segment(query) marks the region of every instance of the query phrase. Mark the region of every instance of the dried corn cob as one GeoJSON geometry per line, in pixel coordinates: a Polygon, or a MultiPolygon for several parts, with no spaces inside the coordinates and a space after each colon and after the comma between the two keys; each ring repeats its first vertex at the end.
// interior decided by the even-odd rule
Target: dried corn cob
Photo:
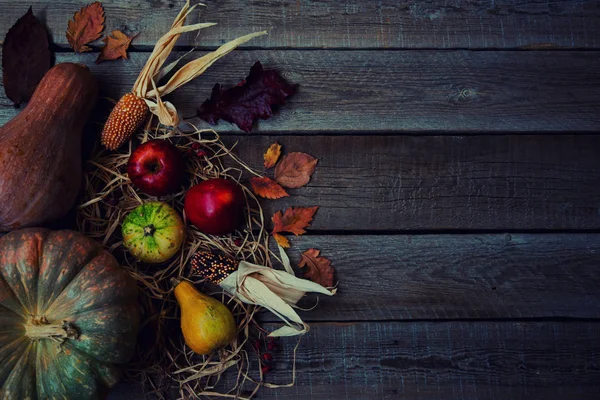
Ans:
{"type": "Polygon", "coordinates": [[[135,82],[131,93],[124,96],[117,104],[111,113],[102,133],[102,144],[110,150],[115,150],[129,140],[145,119],[149,111],[158,117],[160,123],[167,126],[176,126],[179,121],[176,108],[170,103],[162,101],[161,96],[168,94],[201,74],[216,61],[230,52],[240,45],[256,37],[266,34],[266,31],[246,35],[224,44],[216,50],[189,62],[173,74],[165,85],[157,87],[156,83],[176,66],[179,59],[162,68],[177,40],[183,33],[211,27],[215,23],[199,23],[185,26],[186,17],[199,5],[189,6],[191,1],[187,0],[168,32],[159,39],[145,65],[135,82]]]}
{"type": "Polygon", "coordinates": [[[145,100],[131,93],[125,95],[120,99],[111,112],[101,134],[101,142],[108,150],[115,150],[128,141],[145,120],[149,110],[145,100]]]}
{"type": "Polygon", "coordinates": [[[199,275],[203,278],[208,280],[218,285],[228,276],[237,269],[239,262],[231,258],[213,253],[208,251],[202,251],[195,254],[191,262],[192,272],[199,275]]]}

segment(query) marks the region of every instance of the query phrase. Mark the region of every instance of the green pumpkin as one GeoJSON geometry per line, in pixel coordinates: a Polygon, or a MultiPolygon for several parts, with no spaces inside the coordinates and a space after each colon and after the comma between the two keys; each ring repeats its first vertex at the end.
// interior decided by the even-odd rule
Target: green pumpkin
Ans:
{"type": "Polygon", "coordinates": [[[102,249],[100,245],[79,233],[71,231],[55,231],[33,228],[11,232],[0,239],[0,399],[75,399],[79,400],[103,398],[118,381],[122,365],[129,361],[134,351],[139,323],[139,312],[136,284],[120,266],[112,255],[102,249]]]}
{"type": "Polygon", "coordinates": [[[166,203],[154,201],[146,203],[137,207],[127,215],[122,225],[123,244],[138,259],[147,263],[160,263],[166,261],[176,254],[182,245],[185,237],[185,226],[177,211],[166,203]]]}

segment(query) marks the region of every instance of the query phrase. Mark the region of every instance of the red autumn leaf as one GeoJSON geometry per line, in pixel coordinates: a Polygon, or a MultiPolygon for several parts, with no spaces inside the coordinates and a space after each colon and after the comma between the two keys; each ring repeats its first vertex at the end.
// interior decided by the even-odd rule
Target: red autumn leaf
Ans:
{"type": "Polygon", "coordinates": [[[7,33],[4,41],[2,55],[3,83],[6,96],[17,106],[23,102],[29,100],[38,84],[46,72],[50,69],[52,57],[49,49],[48,34],[44,25],[33,15],[31,6],[28,11],[13,25],[7,33]]]}
{"type": "Polygon", "coordinates": [[[281,247],[286,248],[290,248],[290,243],[288,239],[284,236],[280,234],[276,233],[274,233],[273,236],[276,241],[281,247]]]}
{"type": "Polygon", "coordinates": [[[305,153],[294,152],[284,156],[275,169],[275,180],[284,187],[291,188],[300,188],[308,183],[318,161],[319,160],[305,153]]]}
{"type": "Polygon", "coordinates": [[[296,91],[297,85],[289,84],[283,80],[276,70],[263,70],[261,63],[257,61],[251,69],[249,75],[241,85],[225,90],[218,83],[213,87],[211,98],[205,101],[197,111],[199,117],[210,124],[216,124],[219,118],[235,124],[246,133],[250,131],[255,120],[272,118],[273,114],[272,106],[284,105],[286,98],[296,91]]]}
{"type": "Polygon", "coordinates": [[[116,59],[121,58],[127,59],[127,50],[131,42],[137,35],[131,36],[127,36],[122,32],[118,30],[114,30],[111,34],[112,35],[107,37],[102,40],[106,45],[102,48],[100,53],[96,61],[97,65],[103,61],[118,60],[116,59]]]}
{"type": "Polygon", "coordinates": [[[283,197],[290,196],[288,194],[279,184],[267,177],[251,177],[251,183],[254,193],[259,196],[264,198],[271,199],[278,199],[283,197]]]}
{"type": "Polygon", "coordinates": [[[267,150],[264,155],[264,167],[267,169],[272,168],[277,162],[281,154],[281,147],[278,143],[274,143],[270,145],[270,146],[267,150]]]}
{"type": "Polygon", "coordinates": [[[306,232],[304,228],[308,227],[319,207],[315,206],[313,207],[291,207],[285,210],[283,214],[279,211],[273,215],[272,219],[274,226],[272,233],[288,232],[297,236],[305,233],[306,232]]]}
{"type": "Polygon", "coordinates": [[[301,262],[297,265],[301,268],[306,268],[304,276],[314,282],[326,287],[333,287],[334,271],[333,267],[331,265],[331,261],[325,257],[319,256],[320,252],[319,250],[312,248],[301,254],[301,262]]]}
{"type": "Polygon", "coordinates": [[[92,49],[85,45],[97,39],[101,36],[104,26],[104,11],[101,2],[94,2],[87,6],[83,7],[80,11],[75,13],[72,20],[68,21],[68,27],[66,33],[67,40],[75,52],[87,52],[92,49]]]}

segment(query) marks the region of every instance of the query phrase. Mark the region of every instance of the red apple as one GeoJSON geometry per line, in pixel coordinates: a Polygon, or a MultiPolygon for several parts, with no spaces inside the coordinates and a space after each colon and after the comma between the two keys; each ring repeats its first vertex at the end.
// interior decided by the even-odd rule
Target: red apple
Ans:
{"type": "Polygon", "coordinates": [[[141,192],[151,195],[160,196],[176,192],[180,189],[184,176],[185,168],[183,158],[180,152],[174,145],[167,141],[163,140],[151,140],[139,146],[131,155],[128,161],[127,170],[130,179],[134,186],[138,188],[141,192]]]}
{"type": "Polygon", "coordinates": [[[184,208],[187,219],[202,232],[215,235],[224,235],[233,232],[240,224],[243,214],[243,210],[245,203],[245,198],[242,190],[238,184],[230,180],[217,178],[204,181],[192,187],[186,194],[184,208]]]}

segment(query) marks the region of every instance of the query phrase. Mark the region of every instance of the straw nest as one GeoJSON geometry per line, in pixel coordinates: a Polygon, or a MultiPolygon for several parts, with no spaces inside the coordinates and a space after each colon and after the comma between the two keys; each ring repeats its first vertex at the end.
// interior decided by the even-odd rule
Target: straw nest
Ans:
{"type": "MultiPolygon", "coordinates": [[[[117,151],[107,151],[97,145],[85,167],[85,193],[77,214],[77,226],[81,232],[100,241],[121,263],[138,284],[143,315],[136,355],[128,369],[127,378],[143,383],[146,392],[167,399],[176,387],[181,398],[221,397],[246,399],[251,397],[262,387],[281,387],[266,382],[261,366],[260,353],[255,344],[265,340],[266,334],[256,322],[258,307],[247,305],[225,294],[218,287],[209,285],[190,275],[189,262],[197,250],[218,251],[235,258],[270,267],[279,258],[269,250],[269,238],[262,209],[255,195],[242,184],[247,202],[245,224],[233,234],[220,237],[203,234],[190,225],[186,225],[187,237],[181,251],[167,263],[160,265],[148,265],[138,261],[123,247],[120,229],[122,221],[128,213],[143,202],[157,199],[137,192],[126,175],[126,168],[129,157],[136,144],[152,139],[165,139],[175,144],[186,156],[187,178],[184,191],[158,199],[168,203],[184,215],[183,206],[185,191],[202,180],[219,177],[231,179],[241,183],[251,176],[261,176],[234,154],[235,144],[228,149],[214,130],[200,130],[190,124],[188,132],[160,127],[147,128],[126,146],[117,151]],[[239,336],[233,343],[217,353],[205,357],[194,354],[185,344],[179,327],[178,308],[172,292],[171,278],[190,280],[205,292],[221,300],[232,310],[238,324],[239,336]]],[[[292,369],[291,383],[282,386],[293,386],[295,368],[292,369]]]]}

